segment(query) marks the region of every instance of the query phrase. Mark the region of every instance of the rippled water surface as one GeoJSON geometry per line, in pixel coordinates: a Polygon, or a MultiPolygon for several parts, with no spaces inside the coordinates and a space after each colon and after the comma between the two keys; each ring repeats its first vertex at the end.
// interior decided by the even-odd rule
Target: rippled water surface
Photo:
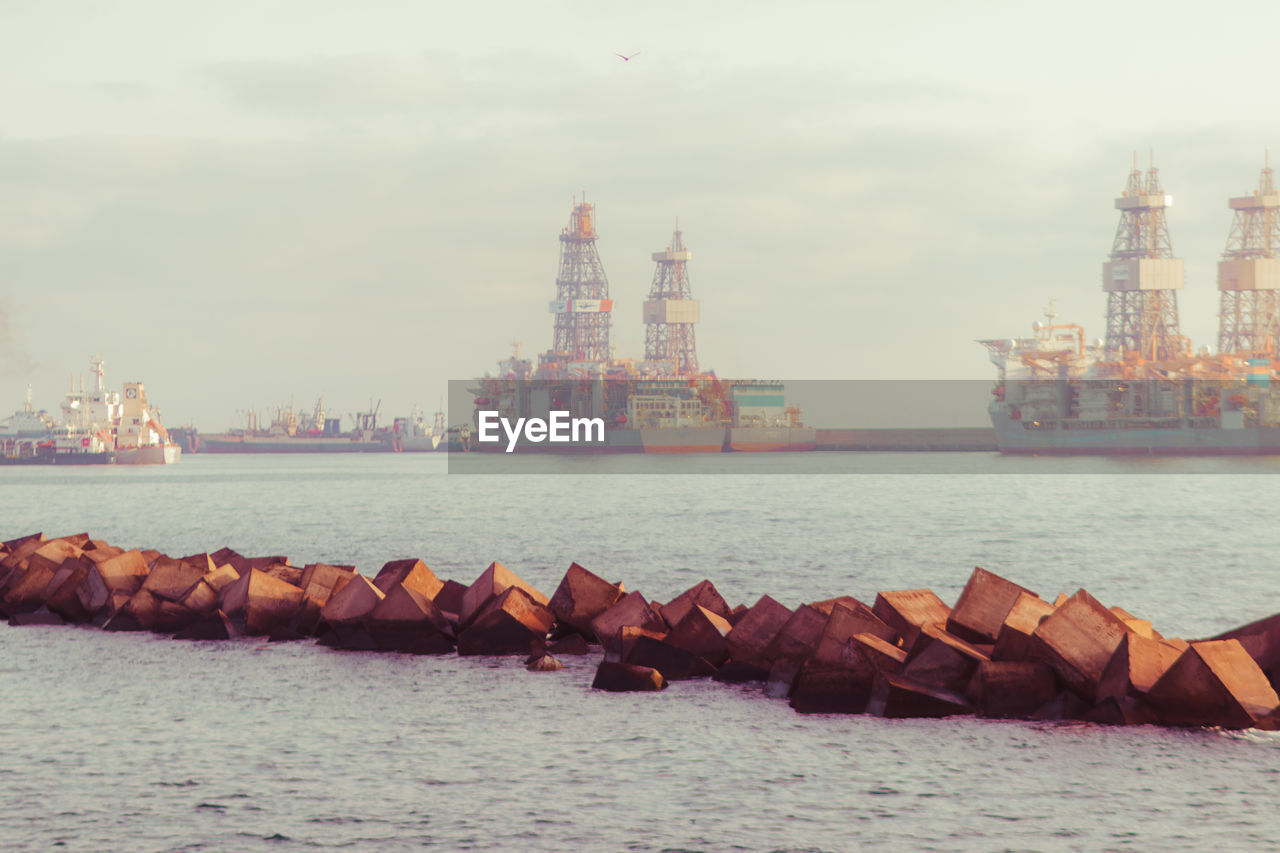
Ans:
{"type": "MultiPolygon", "coordinates": [[[[866,717],[801,716],[748,688],[683,681],[656,695],[612,695],[589,690],[595,659],[571,659],[562,673],[527,674],[518,660],[334,652],[311,644],[195,643],[69,627],[15,628],[0,626],[0,848],[99,850],[379,849],[626,850],[1274,850],[1280,847],[1280,741],[1274,735],[957,720],[889,721],[866,717]]],[[[1049,597],[1082,587],[1151,621],[1164,633],[1195,638],[1280,610],[1276,565],[1280,535],[1272,520],[1280,483],[1245,462],[1022,460],[1004,473],[785,475],[768,456],[702,462],[705,476],[592,475],[591,462],[529,464],[568,473],[492,477],[449,475],[441,457],[404,455],[366,458],[188,457],[172,468],[0,469],[0,537],[85,530],[115,543],[182,554],[230,545],[243,553],[354,563],[370,574],[392,557],[421,556],[439,574],[468,583],[496,558],[549,594],[572,559],[661,601],[709,576],[733,605],[768,593],[790,605],[846,593],[870,601],[878,589],[928,586],[953,601],[973,565],[983,565],[1049,597]]],[[[809,454],[835,470],[932,470],[938,458],[809,454]]]]}

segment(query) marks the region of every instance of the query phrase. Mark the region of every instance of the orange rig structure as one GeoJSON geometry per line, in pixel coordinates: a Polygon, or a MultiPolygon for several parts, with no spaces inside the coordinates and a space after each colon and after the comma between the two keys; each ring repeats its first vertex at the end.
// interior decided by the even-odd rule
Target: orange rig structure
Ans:
{"type": "MultiPolygon", "coordinates": [[[[497,375],[482,378],[475,389],[473,425],[479,433],[479,412],[496,412],[503,418],[546,418],[550,411],[566,411],[578,416],[601,418],[608,428],[605,442],[592,446],[557,447],[521,443],[520,450],[687,453],[692,452],[813,450],[817,431],[802,424],[798,407],[786,405],[781,381],[726,380],[700,368],[694,328],[700,319],[700,302],[693,298],[688,267],[693,253],[685,246],[678,222],[669,246],[651,255],[656,267],[642,316],[646,331],[644,359],[616,358],[610,338],[614,303],[597,249],[596,213],[594,205],[575,199],[568,226],[560,234],[560,255],[555,298],[548,306],[554,317],[552,347],[537,356],[537,364],[515,352],[500,363],[497,375]]],[[[488,447],[472,442],[471,449],[502,450],[501,442],[488,447]]]]}
{"type": "Polygon", "coordinates": [[[1033,338],[981,340],[1000,371],[990,410],[999,448],[1005,452],[1052,453],[1280,453],[1280,395],[1273,391],[1280,330],[1280,199],[1269,163],[1265,161],[1257,189],[1250,195],[1228,200],[1235,215],[1218,273],[1221,304],[1218,353],[1205,348],[1197,353],[1179,329],[1177,293],[1183,286],[1183,259],[1174,257],[1166,215],[1173,198],[1165,193],[1154,165],[1143,174],[1135,165],[1115,206],[1122,213],[1109,258],[1103,265],[1103,290],[1108,294],[1106,339],[1087,345],[1081,326],[1056,324],[1052,307],[1046,311],[1047,324],[1033,324],[1033,338]]]}

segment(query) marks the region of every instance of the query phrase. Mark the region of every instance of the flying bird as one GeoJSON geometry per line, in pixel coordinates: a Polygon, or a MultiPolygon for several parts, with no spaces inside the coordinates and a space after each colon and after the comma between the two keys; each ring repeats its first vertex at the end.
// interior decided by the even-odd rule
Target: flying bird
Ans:
{"type": "Polygon", "coordinates": [[[638,51],[628,56],[620,54],[614,54],[624,61],[629,61],[641,52],[638,51]]]}

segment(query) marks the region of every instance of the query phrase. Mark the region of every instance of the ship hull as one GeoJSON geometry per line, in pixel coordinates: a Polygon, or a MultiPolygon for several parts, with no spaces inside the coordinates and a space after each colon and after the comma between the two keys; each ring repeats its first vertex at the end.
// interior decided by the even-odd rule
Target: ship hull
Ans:
{"type": "Polygon", "coordinates": [[[816,447],[816,429],[804,427],[735,427],[729,429],[728,449],[737,452],[774,452],[813,451],[816,447]]]}
{"type": "Polygon", "coordinates": [[[1271,455],[1280,454],[1280,427],[1257,427],[1235,428],[1181,426],[1173,428],[1034,429],[1002,412],[991,412],[999,451],[1004,454],[1039,455],[1143,455],[1154,456],[1271,455]]]}
{"type": "Polygon", "coordinates": [[[174,464],[178,462],[181,456],[181,448],[175,444],[169,444],[117,451],[115,460],[116,464],[138,465],[155,464],[174,464]]]}
{"type": "Polygon", "coordinates": [[[58,465],[97,465],[114,464],[116,454],[111,452],[87,452],[77,453],[55,453],[51,455],[52,463],[58,465]]]}
{"type": "Polygon", "coordinates": [[[391,452],[393,448],[389,441],[370,441],[339,438],[261,439],[247,439],[207,436],[201,436],[201,453],[254,454],[294,454],[391,452]]]}
{"type": "Polygon", "coordinates": [[[442,441],[439,436],[404,436],[396,438],[393,442],[393,448],[400,452],[435,452],[442,441]]]}
{"type": "Polygon", "coordinates": [[[633,432],[638,432],[645,453],[675,454],[696,453],[719,453],[724,451],[727,440],[727,430],[723,427],[672,427],[668,428],[642,428],[633,432]]]}
{"type": "MultiPolygon", "coordinates": [[[[626,429],[605,430],[603,443],[586,442],[566,443],[530,442],[521,435],[512,453],[545,453],[578,455],[632,453],[646,452],[639,431],[626,429]]],[[[448,451],[468,450],[482,452],[506,452],[508,443],[505,437],[496,442],[479,442],[473,434],[468,447],[464,448],[456,442],[449,444],[448,451]]]]}

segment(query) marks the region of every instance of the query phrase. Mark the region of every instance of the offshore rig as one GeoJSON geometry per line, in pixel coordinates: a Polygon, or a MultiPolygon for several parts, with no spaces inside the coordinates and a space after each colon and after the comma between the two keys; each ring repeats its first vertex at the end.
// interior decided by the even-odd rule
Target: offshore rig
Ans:
{"type": "Polygon", "coordinates": [[[1002,452],[1045,453],[1247,454],[1280,452],[1280,397],[1276,390],[1280,336],[1280,197],[1269,162],[1265,161],[1257,188],[1250,194],[1227,201],[1234,217],[1218,268],[1220,323],[1216,353],[1205,346],[1197,353],[1179,328],[1177,294],[1183,287],[1183,260],[1174,256],[1166,214],[1173,201],[1164,191],[1154,164],[1144,174],[1135,163],[1121,196],[1114,201],[1121,215],[1109,258],[1102,266],[1102,287],[1107,296],[1106,339],[1087,344],[1082,326],[1057,323],[1051,307],[1046,313],[1047,322],[1034,324],[1032,338],[982,340],[999,372],[989,410],[1002,452]]]}
{"type": "MultiPolygon", "coordinates": [[[[552,347],[533,359],[521,358],[517,344],[511,357],[500,362],[497,375],[479,380],[474,392],[476,411],[494,411],[507,418],[546,418],[551,411],[566,411],[582,417],[602,418],[607,427],[602,444],[569,448],[523,443],[516,449],[531,450],[680,453],[695,452],[814,450],[816,431],[801,422],[799,408],[786,405],[782,382],[722,379],[700,367],[694,329],[700,318],[700,302],[693,298],[688,269],[693,254],[685,245],[678,221],[670,245],[651,256],[656,266],[648,298],[644,301],[645,347],[643,359],[615,358],[610,336],[614,304],[597,247],[594,205],[575,199],[568,226],[559,234],[560,256],[555,295],[548,308],[554,319],[552,347]]],[[[471,449],[502,449],[471,442],[471,449]]]]}

